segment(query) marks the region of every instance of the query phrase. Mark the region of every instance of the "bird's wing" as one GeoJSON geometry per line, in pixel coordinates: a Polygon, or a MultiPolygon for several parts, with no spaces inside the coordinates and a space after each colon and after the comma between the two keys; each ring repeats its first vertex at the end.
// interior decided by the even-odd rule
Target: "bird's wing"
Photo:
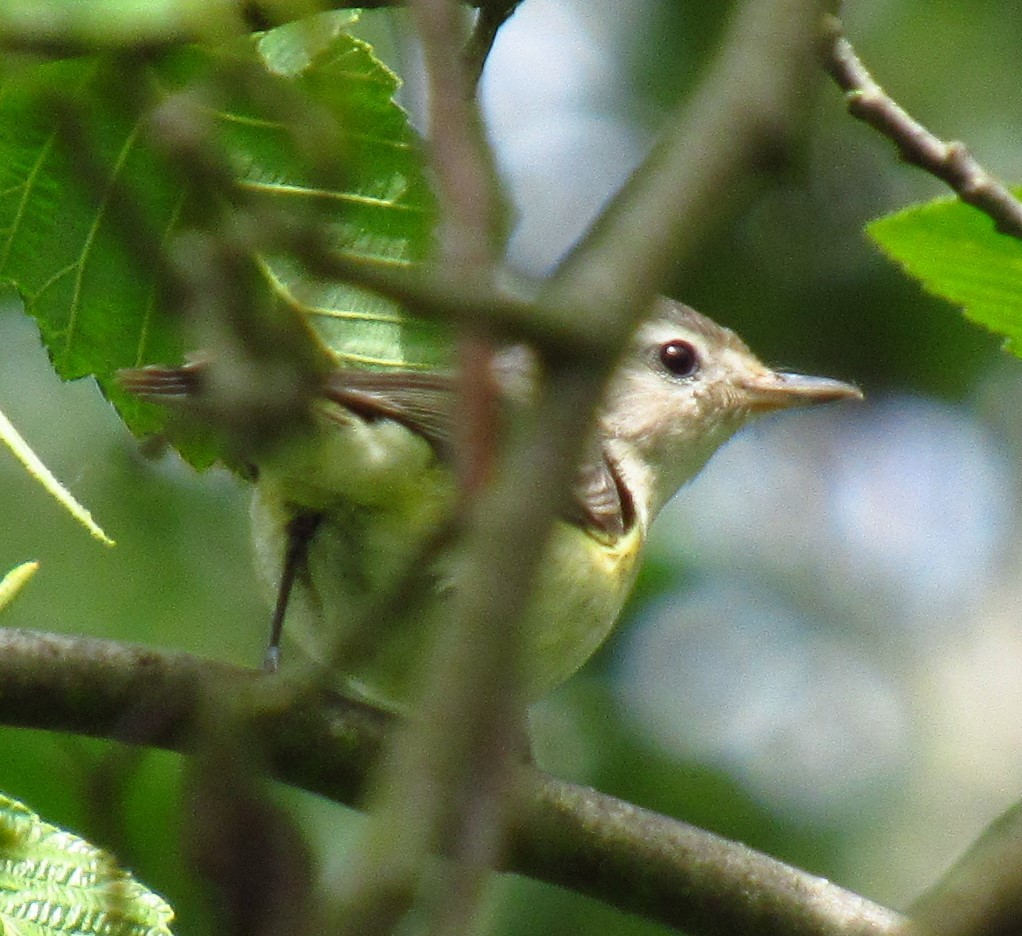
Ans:
{"type": "Polygon", "coordinates": [[[337,370],[330,373],[322,389],[323,395],[368,422],[386,419],[399,423],[427,440],[442,460],[450,460],[454,441],[454,415],[456,404],[456,380],[453,375],[433,372],[337,370]]]}
{"type": "MultiPolygon", "coordinates": [[[[452,374],[433,372],[349,370],[332,371],[322,387],[323,396],[366,421],[386,419],[399,423],[428,441],[443,462],[452,458],[455,431],[456,379],[452,374]]],[[[581,465],[572,484],[570,500],[561,513],[567,521],[602,536],[619,537],[630,527],[633,517],[631,501],[612,464],[602,452],[596,452],[581,465]]],[[[206,362],[196,361],[180,367],[153,366],[119,371],[119,381],[125,389],[142,398],[162,403],[186,402],[201,392],[206,362]]]]}
{"type": "Polygon", "coordinates": [[[567,520],[595,534],[614,539],[622,535],[629,529],[634,518],[630,497],[609,460],[602,454],[584,462],[577,471],[572,485],[570,502],[564,513],[567,520]]]}
{"type": "MultiPolygon", "coordinates": [[[[326,396],[368,421],[383,418],[394,420],[426,438],[444,461],[449,460],[453,449],[456,382],[452,375],[415,372],[336,371],[327,379],[326,396]]],[[[624,534],[631,524],[632,514],[630,499],[608,458],[602,452],[580,465],[572,485],[570,501],[563,511],[565,519],[583,528],[613,538],[624,534]]]]}

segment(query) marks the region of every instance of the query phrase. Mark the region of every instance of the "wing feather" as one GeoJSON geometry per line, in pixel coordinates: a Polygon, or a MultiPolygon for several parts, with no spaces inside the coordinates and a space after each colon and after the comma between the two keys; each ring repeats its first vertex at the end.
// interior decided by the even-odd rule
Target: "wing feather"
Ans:
{"type": "MultiPolygon", "coordinates": [[[[380,372],[348,369],[334,371],[326,378],[322,390],[324,397],[366,421],[393,420],[426,439],[442,461],[449,462],[452,456],[455,436],[456,378],[449,373],[397,371],[380,372]]],[[[600,451],[585,461],[577,471],[571,490],[571,499],[562,512],[566,520],[601,537],[612,538],[625,534],[634,520],[634,511],[627,491],[606,454],[600,451]]],[[[207,362],[197,361],[178,367],[153,366],[120,371],[118,376],[122,387],[141,398],[161,403],[186,402],[200,394],[207,362]]]]}

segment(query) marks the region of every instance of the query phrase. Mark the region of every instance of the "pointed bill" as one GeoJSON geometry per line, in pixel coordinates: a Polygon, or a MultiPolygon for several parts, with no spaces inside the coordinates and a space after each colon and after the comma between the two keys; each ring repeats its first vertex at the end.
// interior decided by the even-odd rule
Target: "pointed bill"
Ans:
{"type": "Polygon", "coordinates": [[[852,399],[862,401],[863,395],[860,389],[854,385],[834,379],[771,371],[764,371],[763,373],[745,377],[738,384],[747,395],[749,408],[753,412],[766,412],[779,409],[852,399]]]}

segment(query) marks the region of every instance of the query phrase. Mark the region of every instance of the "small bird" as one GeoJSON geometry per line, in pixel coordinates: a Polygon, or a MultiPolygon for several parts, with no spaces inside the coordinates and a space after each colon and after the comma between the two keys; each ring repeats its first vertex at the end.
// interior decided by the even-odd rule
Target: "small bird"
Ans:
{"type": "MultiPolygon", "coordinates": [[[[347,690],[384,707],[401,708],[408,702],[411,672],[425,655],[458,580],[458,549],[442,537],[455,508],[457,494],[452,462],[456,400],[455,378],[446,372],[335,370],[326,377],[314,405],[314,429],[257,460],[251,518],[259,573],[277,594],[269,661],[274,665],[286,608],[288,637],[312,661],[339,647],[338,669],[347,690]]],[[[525,699],[533,700],[574,673],[610,634],[633,583],[650,524],[664,505],[742,425],[758,414],[803,405],[862,397],[858,388],[840,381],[774,371],[760,362],[737,335],[683,304],[661,298],[638,332],[609,385],[568,499],[555,526],[523,624],[522,682],[525,699]]],[[[163,402],[196,400],[202,392],[205,367],[202,363],[175,368],[150,367],[120,372],[122,385],[142,398],[163,402]]],[[[526,355],[519,350],[497,355],[493,375],[509,405],[527,405],[530,377],[526,355]]]]}

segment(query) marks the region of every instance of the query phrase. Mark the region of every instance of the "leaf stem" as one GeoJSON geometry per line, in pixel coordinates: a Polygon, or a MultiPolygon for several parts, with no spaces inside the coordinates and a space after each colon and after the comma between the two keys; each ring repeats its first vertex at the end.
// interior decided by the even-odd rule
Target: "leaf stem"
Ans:
{"type": "Polygon", "coordinates": [[[88,510],[78,502],[70,492],[56,478],[31,448],[7,417],[0,410],[0,443],[4,444],[32,477],[76,520],[96,539],[106,546],[111,547],[116,544],[97,524],[88,510]]]}

